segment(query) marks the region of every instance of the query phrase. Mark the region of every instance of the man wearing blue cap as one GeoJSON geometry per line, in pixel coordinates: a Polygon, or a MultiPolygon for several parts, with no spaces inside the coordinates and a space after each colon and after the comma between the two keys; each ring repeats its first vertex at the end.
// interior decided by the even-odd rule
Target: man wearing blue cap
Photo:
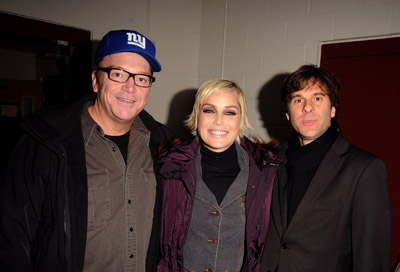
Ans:
{"type": "Polygon", "coordinates": [[[11,157],[0,188],[0,271],[151,271],[155,269],[159,244],[159,228],[162,193],[157,183],[153,168],[154,162],[152,155],[157,151],[159,144],[170,140],[172,136],[167,128],[153,119],[144,109],[148,98],[150,88],[155,79],[152,74],[162,69],[156,58],[155,45],[143,35],[135,31],[119,30],[107,33],[99,44],[96,54],[96,68],[92,74],[93,93],[70,105],[48,109],[25,120],[23,126],[24,134],[11,157]]]}

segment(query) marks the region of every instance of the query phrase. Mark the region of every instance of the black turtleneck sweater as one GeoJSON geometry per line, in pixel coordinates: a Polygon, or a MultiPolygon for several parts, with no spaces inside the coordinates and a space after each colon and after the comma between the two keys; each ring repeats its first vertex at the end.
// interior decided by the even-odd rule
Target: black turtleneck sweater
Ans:
{"type": "Polygon", "coordinates": [[[294,214],[308,187],[310,182],[322,161],[338,135],[338,126],[336,120],[332,119],[331,125],[326,132],[317,139],[307,145],[301,146],[297,134],[294,135],[290,141],[287,153],[287,163],[288,185],[288,204],[287,225],[290,222],[294,214]]]}
{"type": "Polygon", "coordinates": [[[238,162],[236,147],[235,143],[231,145],[228,149],[222,152],[217,153],[210,150],[201,143],[201,156],[202,176],[203,180],[212,193],[215,195],[218,204],[220,204],[225,196],[229,188],[237,176],[240,171],[240,168],[238,162]]]}

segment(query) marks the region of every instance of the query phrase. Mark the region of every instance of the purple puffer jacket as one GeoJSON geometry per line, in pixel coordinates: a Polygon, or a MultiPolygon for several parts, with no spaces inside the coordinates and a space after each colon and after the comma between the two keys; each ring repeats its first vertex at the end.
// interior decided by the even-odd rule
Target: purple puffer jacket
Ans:
{"type": "MultiPolygon", "coordinates": [[[[198,137],[191,140],[175,145],[162,154],[158,165],[159,173],[162,177],[164,194],[163,199],[163,207],[160,238],[161,248],[161,260],[158,265],[157,271],[167,271],[180,272],[184,270],[183,249],[191,218],[196,186],[196,166],[194,160],[199,143],[198,137]]],[[[241,138],[241,146],[249,153],[249,177],[246,196],[246,247],[245,258],[241,271],[260,271],[260,262],[268,229],[273,185],[278,167],[284,162],[284,158],[273,153],[267,145],[255,143],[246,138],[241,138]]]]}

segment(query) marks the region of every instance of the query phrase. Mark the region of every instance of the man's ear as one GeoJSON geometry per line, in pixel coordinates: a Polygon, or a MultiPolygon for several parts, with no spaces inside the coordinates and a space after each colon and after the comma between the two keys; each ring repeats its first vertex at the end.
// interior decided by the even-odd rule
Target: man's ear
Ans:
{"type": "Polygon", "coordinates": [[[290,117],[288,113],[285,114],[288,121],[290,121],[290,117]]]}
{"type": "Polygon", "coordinates": [[[95,70],[93,71],[92,72],[92,85],[93,91],[97,93],[98,92],[98,88],[96,73],[97,71],[95,70]]]}
{"type": "Polygon", "coordinates": [[[336,109],[333,105],[331,108],[331,118],[334,118],[336,115],[336,109]]]}

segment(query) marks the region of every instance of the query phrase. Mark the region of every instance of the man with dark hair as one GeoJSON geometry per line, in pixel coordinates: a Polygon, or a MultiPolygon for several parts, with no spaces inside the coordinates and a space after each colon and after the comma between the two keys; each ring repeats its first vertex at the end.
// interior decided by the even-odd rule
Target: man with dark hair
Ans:
{"type": "Polygon", "coordinates": [[[390,263],[391,233],[391,212],[388,194],[387,177],[384,164],[379,158],[348,143],[339,131],[336,116],[339,108],[338,95],[340,85],[335,75],[325,69],[310,65],[304,65],[286,79],[282,88],[282,98],[287,118],[295,129],[295,134],[284,149],[287,156],[286,169],[282,168],[274,187],[269,230],[262,261],[262,271],[388,271],[390,263]]]}
{"type": "Polygon", "coordinates": [[[159,241],[162,194],[156,181],[153,154],[158,151],[159,144],[171,139],[171,133],[165,126],[156,121],[144,110],[152,83],[156,80],[152,73],[161,71],[161,66],[156,58],[156,47],[147,37],[135,31],[127,30],[117,30],[106,33],[99,45],[96,54],[96,68],[92,74],[93,93],[72,104],[48,109],[25,120],[23,127],[24,133],[11,158],[3,179],[0,191],[0,271],[151,271],[156,268],[159,249],[159,241]]]}

